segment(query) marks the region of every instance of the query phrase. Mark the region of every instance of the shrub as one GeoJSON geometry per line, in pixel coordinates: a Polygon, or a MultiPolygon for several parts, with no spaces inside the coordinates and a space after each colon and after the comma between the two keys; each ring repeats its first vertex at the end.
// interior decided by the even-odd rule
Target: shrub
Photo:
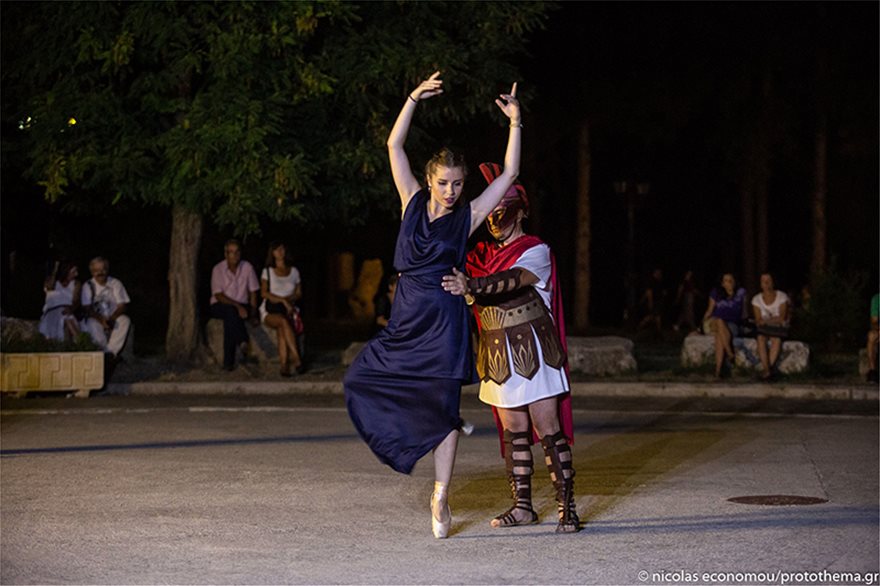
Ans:
{"type": "Polygon", "coordinates": [[[831,266],[824,272],[814,277],[811,287],[809,303],[796,310],[793,336],[797,339],[802,339],[819,348],[828,351],[854,350],[859,346],[868,324],[868,305],[865,299],[867,276],[864,272],[840,273],[832,260],[831,266]]]}
{"type": "Polygon", "coordinates": [[[57,352],[84,352],[101,351],[87,333],[81,333],[74,339],[70,341],[64,341],[50,340],[40,335],[31,337],[25,337],[5,327],[0,336],[0,352],[7,353],[34,353],[57,352]]]}

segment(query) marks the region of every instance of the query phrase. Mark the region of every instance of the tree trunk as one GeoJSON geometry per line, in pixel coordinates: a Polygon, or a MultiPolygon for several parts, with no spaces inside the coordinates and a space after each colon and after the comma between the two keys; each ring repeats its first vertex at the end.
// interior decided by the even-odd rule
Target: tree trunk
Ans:
{"type": "Polygon", "coordinates": [[[170,246],[168,279],[169,283],[169,318],[166,336],[166,358],[172,361],[187,361],[192,358],[198,345],[197,264],[202,232],[202,219],[200,215],[186,209],[177,203],[172,206],[172,228],[170,246]]]}
{"type": "Polygon", "coordinates": [[[574,319],[575,329],[582,332],[589,326],[589,307],[591,284],[590,255],[591,233],[591,219],[590,196],[591,162],[590,129],[589,121],[584,120],[581,125],[578,143],[578,179],[575,288],[574,319]]]}
{"type": "Polygon", "coordinates": [[[756,272],[752,278],[757,279],[759,271],[769,271],[769,214],[768,205],[772,140],[771,129],[774,123],[773,108],[773,85],[772,72],[769,62],[764,65],[762,85],[762,109],[760,126],[757,130],[757,145],[754,173],[754,189],[756,229],[756,272]]]}
{"type": "Polygon", "coordinates": [[[759,271],[768,270],[769,256],[769,212],[768,207],[771,153],[773,138],[772,127],[774,123],[772,70],[769,62],[765,62],[759,83],[758,93],[755,97],[760,113],[750,126],[741,184],[741,237],[742,274],[741,282],[748,291],[757,291],[759,271]]]}
{"type": "Polygon", "coordinates": [[[827,223],[826,210],[827,188],[827,119],[823,112],[820,117],[815,140],[815,184],[812,201],[813,246],[811,272],[814,276],[823,273],[827,266],[826,252],[827,248],[827,223]]]}
{"type": "Polygon", "coordinates": [[[741,205],[741,242],[742,274],[740,281],[748,291],[754,291],[756,266],[755,265],[755,202],[754,153],[749,153],[746,162],[742,180],[740,201],[741,205]]]}
{"type": "MultiPolygon", "coordinates": [[[[816,98],[817,120],[816,132],[814,141],[815,157],[815,180],[812,198],[812,236],[813,244],[811,268],[811,274],[813,278],[825,271],[827,267],[827,221],[826,210],[827,188],[827,164],[828,120],[826,98],[828,71],[827,48],[826,50],[824,31],[820,30],[819,39],[817,43],[816,72],[817,79],[816,98]]],[[[819,7],[819,26],[823,27],[824,11],[819,7]]]]}

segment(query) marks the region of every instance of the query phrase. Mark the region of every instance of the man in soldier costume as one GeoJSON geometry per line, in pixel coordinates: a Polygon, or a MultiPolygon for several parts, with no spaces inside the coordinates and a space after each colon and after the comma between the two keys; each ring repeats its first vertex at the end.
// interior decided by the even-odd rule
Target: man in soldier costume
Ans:
{"type": "MultiPolygon", "coordinates": [[[[559,522],[556,532],[575,532],[581,530],[573,494],[574,472],[570,445],[573,441],[573,432],[562,305],[556,277],[555,260],[548,246],[539,239],[523,232],[522,220],[528,216],[529,206],[525,189],[517,182],[485,221],[494,242],[481,242],[467,257],[467,276],[453,268],[453,275],[443,277],[443,287],[452,294],[463,295],[473,307],[479,329],[477,368],[481,380],[480,399],[492,406],[501,439],[501,445],[514,502],[511,508],[491,521],[493,527],[506,527],[537,523],[538,518],[531,501],[531,477],[533,473],[532,443],[540,440],[556,494],[559,522]]],[[[490,184],[501,172],[500,165],[485,163],[479,168],[490,184]]]]}

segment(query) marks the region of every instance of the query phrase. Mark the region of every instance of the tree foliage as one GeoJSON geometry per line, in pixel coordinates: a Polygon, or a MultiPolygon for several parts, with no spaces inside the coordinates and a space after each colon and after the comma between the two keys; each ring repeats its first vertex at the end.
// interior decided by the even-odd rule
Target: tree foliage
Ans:
{"type": "Polygon", "coordinates": [[[180,205],[245,234],[258,231],[261,218],[302,222],[340,218],[355,223],[363,219],[363,205],[387,200],[387,165],[383,143],[406,92],[433,69],[443,69],[449,96],[419,115],[426,128],[443,121],[463,121],[479,111],[491,112],[493,96],[517,77],[516,57],[524,52],[527,34],[541,25],[548,6],[544,3],[452,2],[43,2],[3,4],[3,117],[9,140],[26,155],[28,177],[44,186],[47,199],[86,208],[134,203],[180,205]]]}

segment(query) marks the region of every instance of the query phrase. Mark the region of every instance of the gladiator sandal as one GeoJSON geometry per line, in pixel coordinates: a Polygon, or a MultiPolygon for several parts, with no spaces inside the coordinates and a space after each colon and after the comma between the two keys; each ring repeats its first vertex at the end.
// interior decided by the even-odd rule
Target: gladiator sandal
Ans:
{"type": "Polygon", "coordinates": [[[530,432],[513,432],[504,429],[505,461],[514,504],[504,513],[492,519],[491,523],[492,527],[507,527],[533,524],[538,521],[538,517],[532,506],[531,495],[531,477],[533,473],[533,460],[530,445],[530,432]]]}
{"type": "Polygon", "coordinates": [[[573,493],[573,488],[575,472],[572,466],[572,456],[570,448],[564,434],[560,431],[555,434],[544,436],[541,441],[545,454],[545,459],[556,493],[557,508],[559,520],[556,530],[557,533],[570,533],[580,531],[580,521],[577,514],[573,493]]]}

